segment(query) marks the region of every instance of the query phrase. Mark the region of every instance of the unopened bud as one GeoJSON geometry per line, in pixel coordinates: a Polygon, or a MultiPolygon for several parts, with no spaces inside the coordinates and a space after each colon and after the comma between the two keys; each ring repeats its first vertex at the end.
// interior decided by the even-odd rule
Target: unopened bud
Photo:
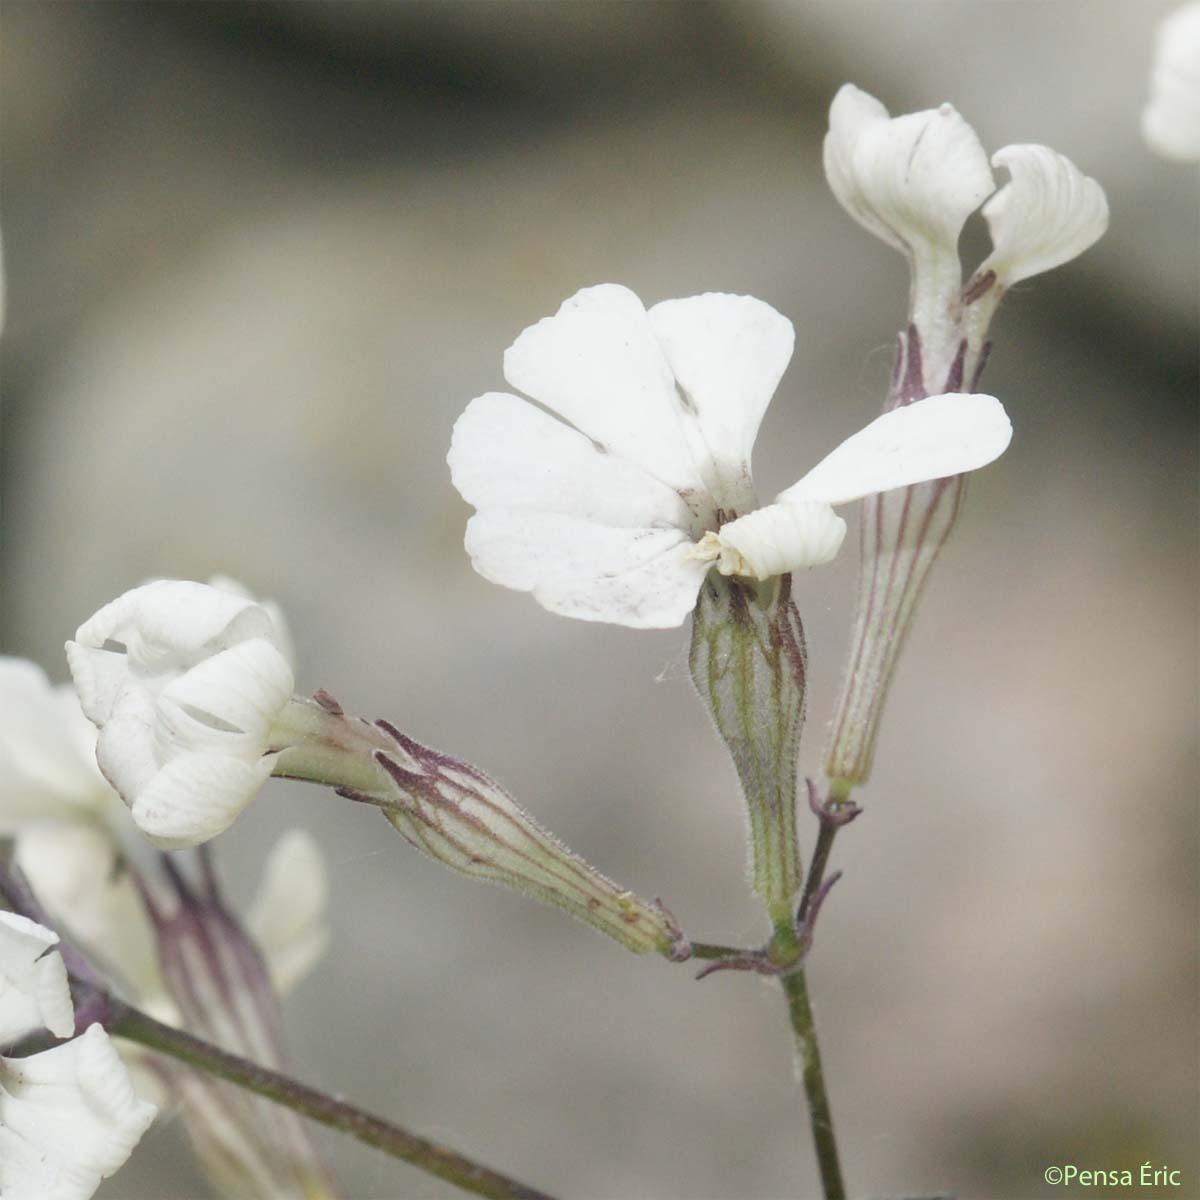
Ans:
{"type": "Polygon", "coordinates": [[[659,952],[673,959],[688,957],[686,940],[666,909],[617,886],[536,822],[498,783],[474,766],[420,744],[386,721],[368,722],[348,716],[327,693],[319,693],[315,702],[293,699],[286,720],[290,738],[275,773],[330,785],[345,797],[380,807],[390,822],[416,849],[462,874],[508,887],[564,910],[637,953],[659,952]]]}

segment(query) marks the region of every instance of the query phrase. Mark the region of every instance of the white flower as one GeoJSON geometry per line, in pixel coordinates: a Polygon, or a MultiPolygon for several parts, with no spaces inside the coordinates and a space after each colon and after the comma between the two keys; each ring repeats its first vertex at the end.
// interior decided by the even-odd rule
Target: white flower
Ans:
{"type": "Polygon", "coordinates": [[[999,401],[987,396],[934,397],[878,419],[842,446],[767,509],[757,512],[750,472],[750,453],[761,418],[792,353],[791,323],[760,300],[716,293],[660,303],[647,311],[631,290],[609,284],[582,290],[555,314],[524,331],[505,355],[505,378],[561,419],[514,395],[491,393],[473,400],[456,424],[449,459],[455,487],[478,511],[468,524],[465,544],[477,571],[494,582],[531,593],[545,608],[565,615],[638,627],[671,627],[687,619],[708,568],[762,578],[829,561],[840,545],[846,526],[830,507],[876,491],[973,469],[1000,455],[1012,433],[999,401]]]}
{"type": "Polygon", "coordinates": [[[9,911],[0,911],[0,1045],[10,1044],[31,1033],[44,1028],[60,1038],[69,1037],[74,1031],[74,1013],[66,969],[60,954],[50,949],[60,941],[56,933],[23,916],[9,911]]]}
{"type": "Polygon", "coordinates": [[[1200,161],[1200,3],[1189,3],[1173,12],[1159,27],[1150,83],[1150,97],[1142,116],[1143,135],[1154,150],[1169,158],[1185,161],[1200,161]]]}
{"type": "MultiPolygon", "coordinates": [[[[976,134],[951,105],[892,118],[881,103],[853,85],[845,83],[834,98],[823,150],[828,184],[843,207],[867,229],[908,255],[914,266],[914,307],[924,321],[936,320],[935,304],[949,274],[960,274],[956,247],[966,218],[992,193],[995,185],[984,150],[976,134]],[[923,278],[931,262],[936,277],[923,278]],[[923,294],[927,283],[935,294],[923,294]]],[[[1107,227],[1108,212],[1103,190],[1060,155],[1042,146],[1008,146],[993,155],[992,165],[1006,167],[1013,177],[984,208],[996,250],[977,276],[990,267],[1003,287],[1066,262],[1094,243],[1107,227]]]]}
{"type": "Polygon", "coordinates": [[[155,1107],[136,1098],[128,1074],[102,1027],[93,1024],[78,1038],[44,1052],[20,1059],[0,1058],[0,1195],[6,1200],[87,1200],[104,1179],[121,1167],[155,1116],[155,1107]]]}
{"type": "Polygon", "coordinates": [[[83,715],[72,686],[52,687],[42,669],[27,660],[0,657],[0,835],[12,835],[29,822],[45,820],[89,820],[105,816],[121,803],[95,764],[96,729],[83,715]]]}
{"type": "Polygon", "coordinates": [[[99,730],[97,759],[103,772],[131,808],[136,824],[158,844],[169,848],[195,844],[222,832],[252,799],[270,773],[276,756],[268,751],[271,727],[290,699],[294,677],[271,616],[263,607],[227,591],[193,582],[161,580],[133,589],[107,605],[82,626],[66,648],[81,707],[99,730]]]}
{"type": "MultiPolygon", "coordinates": [[[[161,1020],[179,1023],[158,968],[155,935],[141,894],[120,849],[133,830],[130,814],[95,765],[96,728],[84,716],[72,687],[52,688],[41,669],[26,660],[0,658],[0,835],[16,835],[15,860],[56,922],[119,978],[126,992],[161,1020]]],[[[311,969],[329,942],[324,916],[328,892],[327,872],[318,844],[307,832],[294,828],[283,835],[268,855],[247,921],[281,996],[311,969]]],[[[243,597],[241,586],[222,579],[213,585],[243,597]]],[[[277,630],[281,629],[281,615],[271,612],[277,630]]],[[[53,942],[58,938],[47,929],[43,936],[53,942]]],[[[0,1015],[0,1043],[6,1023],[0,1015]]],[[[56,953],[39,961],[59,961],[56,953]]]]}

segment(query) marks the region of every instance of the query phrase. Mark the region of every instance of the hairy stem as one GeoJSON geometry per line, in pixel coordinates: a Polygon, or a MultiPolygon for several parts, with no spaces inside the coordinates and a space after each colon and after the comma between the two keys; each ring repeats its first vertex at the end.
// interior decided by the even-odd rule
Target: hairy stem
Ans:
{"type": "Polygon", "coordinates": [[[467,1192],[500,1200],[551,1200],[549,1195],[471,1160],[449,1148],[417,1136],[393,1124],[278,1073],[262,1067],[161,1022],[136,1009],[113,1001],[112,1017],[105,1023],[109,1032],[175,1058],[289,1108],[310,1119],[340,1131],[453,1184],[467,1192]]]}

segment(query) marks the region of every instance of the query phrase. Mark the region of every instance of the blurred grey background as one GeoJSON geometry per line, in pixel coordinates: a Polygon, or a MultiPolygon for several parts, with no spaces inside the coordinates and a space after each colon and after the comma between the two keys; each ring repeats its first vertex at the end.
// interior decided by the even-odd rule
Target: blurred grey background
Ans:
{"type": "MultiPolygon", "coordinates": [[[[754,466],[761,492],[772,495],[879,410],[908,283],[901,259],[846,218],[823,184],[819,148],[829,99],[851,79],[899,112],[954,101],[989,147],[1040,140],[1066,153],[1108,189],[1113,228],[1082,260],[1018,288],[1001,309],[985,384],[1006,402],[1018,431],[1009,455],[974,480],[965,517],[935,576],[895,688],[864,815],[835,851],[846,876],[825,909],[810,972],[848,1178],[856,1196],[947,1190],[986,1200],[1049,1196],[1045,1166],[1175,1166],[1197,1196],[1196,426],[1198,209],[1196,171],[1154,159],[1137,135],[1159,2],[933,3],[6,3],[2,15],[2,217],[10,288],[0,450],[0,648],[66,676],[60,645],[96,607],[145,577],[231,574],[290,613],[304,691],[326,686],[354,713],[388,717],[414,736],[483,765],[572,846],[629,888],[665,899],[696,938],[754,943],[766,932],[745,882],[736,786],[687,683],[683,631],[644,633],[567,621],[474,576],[460,545],[467,513],[443,465],[452,423],[471,396],[503,386],[500,355],[517,333],[583,285],[612,279],[652,301],[717,289],[756,294],[794,319],[798,349],[765,424],[754,466]]],[[[264,850],[291,823],[316,832],[331,862],[334,946],[287,1007],[297,1073],[559,1194],[596,1200],[815,1197],[818,1186],[780,999],[767,983],[635,958],[554,912],[463,880],[418,857],[374,815],[317,790],[273,782],[216,849],[233,894],[248,897],[264,850]]],[[[813,663],[805,768],[816,772],[848,633],[856,555],[798,581],[813,663]]],[[[209,1196],[169,1118],[100,1195],[121,1199],[209,1196]]],[[[355,1199],[449,1196],[436,1181],[332,1135],[322,1138],[355,1199]]],[[[987,244],[972,226],[967,267],[987,244]]]]}

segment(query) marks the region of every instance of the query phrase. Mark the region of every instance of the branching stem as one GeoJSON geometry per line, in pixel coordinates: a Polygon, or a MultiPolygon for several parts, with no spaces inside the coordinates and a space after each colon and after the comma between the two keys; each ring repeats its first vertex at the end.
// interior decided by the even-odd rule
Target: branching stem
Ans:
{"type": "Polygon", "coordinates": [[[161,1022],[136,1009],[113,1000],[110,1017],[105,1023],[109,1032],[175,1058],[289,1108],[310,1119],[340,1131],[476,1195],[502,1200],[551,1200],[549,1195],[471,1160],[449,1148],[417,1136],[393,1124],[281,1074],[265,1068],[161,1022]]]}

